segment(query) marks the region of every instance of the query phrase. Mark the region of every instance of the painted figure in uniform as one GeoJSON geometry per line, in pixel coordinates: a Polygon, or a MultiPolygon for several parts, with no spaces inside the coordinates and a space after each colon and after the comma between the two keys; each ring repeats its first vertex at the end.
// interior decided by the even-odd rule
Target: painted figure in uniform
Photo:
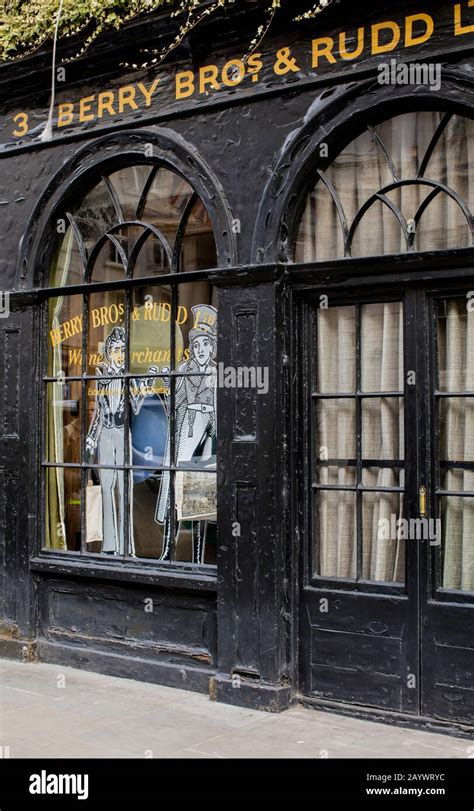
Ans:
{"type": "MultiPolygon", "coordinates": [[[[204,461],[206,449],[216,438],[216,400],[217,368],[215,360],[217,352],[217,310],[209,305],[198,305],[192,307],[194,322],[189,334],[190,358],[180,364],[177,371],[187,376],[177,378],[175,393],[175,450],[177,468],[181,464],[204,461]]],[[[165,538],[161,559],[168,559],[170,552],[169,504],[170,476],[169,470],[163,472],[155,516],[155,522],[165,525],[165,538]]],[[[204,551],[202,537],[204,521],[193,521],[193,562],[203,562],[204,551]]],[[[170,437],[168,433],[164,462],[165,467],[170,464],[170,437]]],[[[162,373],[167,373],[170,369],[162,369],[162,373]]]]}
{"type": "MultiPolygon", "coordinates": [[[[103,379],[96,380],[97,389],[95,406],[86,440],[86,449],[92,453],[97,447],[99,465],[107,465],[109,468],[99,469],[99,475],[102,497],[103,529],[103,539],[102,552],[123,555],[125,550],[124,523],[124,501],[125,471],[116,468],[124,465],[125,459],[125,381],[118,376],[123,375],[125,363],[125,331],[123,327],[115,327],[105,341],[105,362],[100,363],[95,373],[103,379]],[[117,488],[119,520],[117,517],[116,489],[117,488]]],[[[134,413],[138,414],[146,397],[153,394],[153,378],[139,380],[131,379],[129,388],[131,405],[134,413]]],[[[131,555],[134,555],[133,535],[132,494],[132,478],[130,473],[128,477],[130,516],[131,555]]],[[[148,371],[152,375],[159,370],[151,366],[148,371]]]]}

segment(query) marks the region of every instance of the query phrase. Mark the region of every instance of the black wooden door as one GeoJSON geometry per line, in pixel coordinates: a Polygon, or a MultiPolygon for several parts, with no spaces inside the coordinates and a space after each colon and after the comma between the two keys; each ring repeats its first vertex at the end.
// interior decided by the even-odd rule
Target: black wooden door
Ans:
{"type": "Polygon", "coordinates": [[[416,335],[416,294],[413,290],[389,296],[376,290],[357,298],[336,290],[327,290],[321,297],[305,300],[299,313],[303,321],[298,353],[303,362],[300,391],[303,425],[299,503],[303,508],[299,635],[300,691],[307,696],[413,713],[419,709],[419,546],[402,539],[398,522],[417,515],[416,335]]]}
{"type": "Polygon", "coordinates": [[[468,290],[449,292],[411,286],[388,296],[376,288],[358,298],[336,290],[305,297],[298,310],[297,351],[301,374],[295,413],[300,421],[296,507],[301,538],[298,643],[300,692],[311,697],[472,723],[474,541],[474,303],[468,290]]]}
{"type": "Polygon", "coordinates": [[[474,291],[468,287],[454,289],[449,289],[419,290],[417,322],[419,327],[420,377],[419,397],[420,459],[420,484],[426,486],[428,498],[426,511],[432,522],[430,542],[424,544],[420,577],[422,622],[421,627],[421,712],[425,715],[470,724],[474,724],[474,291]]]}

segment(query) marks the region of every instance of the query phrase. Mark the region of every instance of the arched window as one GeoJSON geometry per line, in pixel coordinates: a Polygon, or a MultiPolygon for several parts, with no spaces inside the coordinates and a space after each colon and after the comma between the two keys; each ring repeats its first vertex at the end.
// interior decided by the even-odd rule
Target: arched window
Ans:
{"type": "Polygon", "coordinates": [[[317,169],[314,186],[308,194],[295,241],[294,256],[295,262],[318,262],[347,257],[359,257],[467,247],[473,245],[474,225],[472,213],[474,205],[474,179],[468,170],[473,164],[474,142],[474,121],[457,115],[422,111],[403,114],[367,128],[324,168],[317,169]]]}
{"type": "MultiPolygon", "coordinates": [[[[323,270],[328,293],[312,311],[312,382],[311,407],[317,457],[313,456],[315,501],[313,513],[315,570],[318,577],[403,584],[406,572],[405,537],[392,533],[390,545],[378,529],[388,516],[406,516],[408,454],[418,441],[413,439],[413,423],[429,425],[433,414],[430,454],[436,465],[437,493],[432,495],[433,512],[440,520],[439,536],[442,551],[437,576],[443,588],[472,591],[474,586],[471,561],[474,548],[472,450],[469,436],[473,413],[474,354],[473,349],[474,322],[470,285],[454,295],[447,283],[443,292],[419,291],[422,304],[410,305],[401,271],[398,289],[368,291],[353,286],[346,296],[341,284],[330,291],[330,274],[323,270]],[[420,373],[407,372],[408,348],[415,345],[423,368],[431,368],[429,407],[419,389],[416,421],[406,412],[406,399],[420,373]]],[[[369,125],[331,161],[327,153],[312,179],[308,177],[301,218],[295,213],[294,261],[304,263],[320,263],[339,259],[470,248],[473,244],[474,166],[474,120],[450,113],[420,111],[403,114],[376,125],[369,125]]],[[[354,279],[365,263],[351,262],[354,279]]]]}
{"type": "Polygon", "coordinates": [[[156,559],[173,562],[214,563],[216,536],[216,427],[215,410],[217,331],[216,295],[204,271],[217,266],[215,239],[210,217],[199,195],[181,175],[156,162],[127,165],[94,177],[80,198],[65,204],[57,220],[58,236],[51,265],[47,307],[48,323],[44,381],[45,415],[44,467],[46,508],[45,548],[79,553],[156,559]]]}

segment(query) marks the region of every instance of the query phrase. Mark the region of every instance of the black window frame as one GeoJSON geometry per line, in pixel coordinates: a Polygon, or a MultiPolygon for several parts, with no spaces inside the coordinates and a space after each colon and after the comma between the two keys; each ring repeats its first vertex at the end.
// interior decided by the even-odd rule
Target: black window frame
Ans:
{"type": "Polygon", "coordinates": [[[404,237],[406,246],[406,254],[419,254],[428,252],[418,250],[415,245],[420,220],[432,201],[440,194],[444,194],[458,205],[471,232],[471,245],[458,247],[474,248],[474,217],[465,200],[455,191],[439,181],[432,180],[424,176],[431,158],[445,130],[455,116],[469,118],[453,109],[440,110],[434,105],[431,111],[421,106],[419,110],[401,109],[385,118],[379,116],[374,119],[369,115],[362,126],[357,127],[356,134],[340,144],[330,159],[320,160],[314,170],[313,185],[307,176],[305,187],[300,194],[291,225],[290,254],[290,261],[294,261],[297,239],[301,224],[308,202],[309,196],[319,184],[323,184],[330,196],[336,209],[343,243],[343,256],[333,256],[334,260],[349,258],[363,260],[375,254],[364,254],[352,257],[353,240],[364,216],[376,202],[380,202],[390,210],[398,222],[404,237]],[[338,190],[332,184],[326,173],[326,169],[330,168],[344,150],[357,140],[363,133],[369,133],[393,180],[369,196],[360,207],[351,223],[348,222],[338,190]],[[377,124],[383,123],[412,112],[440,112],[441,119],[433,133],[424,154],[421,158],[419,169],[415,177],[405,178],[399,176],[388,149],[376,129],[377,124]],[[416,229],[410,230],[410,220],[406,220],[402,212],[386,195],[393,191],[414,185],[423,186],[432,190],[418,207],[413,220],[416,229]]]}
{"type": "MultiPolygon", "coordinates": [[[[128,402],[127,396],[131,380],[155,377],[159,379],[160,375],[141,375],[129,371],[130,325],[131,302],[133,290],[157,286],[170,288],[171,297],[170,325],[176,322],[180,286],[194,282],[207,282],[212,286],[211,271],[193,271],[189,273],[174,273],[161,276],[146,277],[117,283],[91,284],[68,288],[51,288],[43,294],[41,321],[43,337],[48,335],[48,301],[58,295],[81,295],[83,299],[84,328],[82,334],[82,356],[83,370],[87,365],[87,349],[89,298],[91,294],[113,289],[125,293],[126,309],[126,371],[119,379],[125,380],[125,401],[128,402]]],[[[84,373],[80,376],[58,378],[41,375],[41,423],[42,429],[40,442],[41,458],[41,503],[46,504],[46,468],[76,469],[81,471],[81,493],[85,492],[88,471],[108,466],[92,464],[86,459],[82,442],[80,463],[57,463],[48,461],[45,457],[46,441],[47,409],[46,387],[59,380],[63,382],[81,381],[82,438],[86,433],[87,407],[87,385],[98,377],[84,373]]],[[[114,560],[120,560],[137,565],[135,561],[167,567],[171,564],[178,567],[189,568],[204,567],[205,571],[216,568],[216,564],[200,564],[173,560],[176,524],[174,509],[174,481],[176,472],[196,472],[195,468],[171,463],[169,467],[172,480],[170,505],[171,523],[171,561],[161,561],[151,558],[134,558],[128,554],[114,556],[114,560]]],[[[171,461],[175,456],[175,392],[177,380],[186,376],[177,369],[175,345],[175,331],[170,329],[171,340],[170,353],[170,420],[169,424],[171,461]]],[[[45,546],[45,521],[41,522],[41,536],[40,551],[45,554],[72,555],[85,560],[92,558],[104,560],[103,552],[87,552],[85,548],[85,508],[81,498],[81,550],[54,550],[45,546]]],[[[129,538],[129,494],[126,486],[124,492],[125,539],[129,538]]],[[[129,462],[128,455],[128,444],[125,440],[125,463],[122,469],[133,475],[133,471],[144,469],[129,462]]],[[[47,356],[47,345],[44,339],[39,350],[43,370],[47,356]]],[[[130,433],[129,415],[130,408],[125,409],[125,437],[130,433]]],[[[205,372],[193,375],[205,376],[205,372]]]]}
{"type": "MultiPolygon", "coordinates": [[[[60,172],[53,180],[43,199],[39,201],[30,225],[30,240],[22,248],[19,260],[20,275],[25,278],[30,256],[34,258],[34,279],[40,285],[29,289],[38,305],[38,381],[42,387],[38,405],[38,444],[37,463],[41,472],[41,481],[38,490],[38,516],[45,515],[46,482],[43,454],[45,449],[46,407],[44,374],[48,328],[48,301],[56,296],[79,295],[86,297],[104,290],[121,290],[129,300],[135,288],[159,285],[170,289],[176,313],[179,286],[195,282],[206,281],[210,284],[235,266],[237,258],[236,236],[232,228],[232,213],[217,178],[196,153],[190,154],[177,136],[142,132],[138,133],[120,133],[113,137],[114,146],[121,142],[125,146],[119,158],[109,158],[106,139],[96,142],[93,149],[87,147],[81,152],[92,153],[88,166],[84,167],[81,153],[76,154],[71,162],[69,183],[64,183],[64,173],[60,172]],[[191,188],[192,194],[182,218],[181,226],[186,223],[193,204],[200,199],[210,218],[216,246],[217,266],[201,270],[181,272],[179,268],[179,252],[174,253],[170,272],[149,277],[125,278],[117,282],[88,282],[57,287],[45,285],[57,241],[48,239],[52,225],[75,197],[80,198],[97,184],[97,175],[137,164],[149,164],[166,169],[181,177],[191,188]],[[151,142],[155,145],[153,158],[145,157],[140,145],[149,148],[151,142]],[[78,173],[73,170],[79,164],[82,170],[78,173]]],[[[105,555],[72,550],[64,551],[45,547],[45,523],[42,518],[39,524],[30,565],[32,570],[61,573],[74,571],[80,576],[102,577],[140,582],[153,582],[157,577],[164,585],[189,587],[200,590],[215,589],[218,565],[171,560],[162,562],[154,558],[136,558],[105,555]]],[[[170,375],[172,393],[180,374],[174,368],[170,375]]],[[[171,349],[172,363],[176,362],[171,349]]],[[[179,236],[184,238],[184,228],[179,236]]],[[[173,324],[173,312],[169,321],[173,324]]],[[[180,463],[179,471],[185,470],[180,463]]]]}
{"type": "MultiPolygon", "coordinates": [[[[359,97],[343,96],[334,102],[326,120],[320,112],[311,117],[282,156],[264,195],[254,233],[253,253],[262,268],[274,257],[277,263],[285,265],[288,282],[299,311],[297,318],[300,330],[307,331],[312,323],[310,308],[316,309],[319,297],[331,291],[332,304],[367,303],[377,290],[381,291],[377,301],[404,300],[392,290],[402,278],[410,291],[411,283],[434,281],[441,283],[473,278],[474,216],[466,217],[471,233],[472,244],[466,247],[414,250],[414,239],[399,220],[408,247],[405,253],[369,254],[355,257],[351,256],[351,235],[339,216],[344,239],[344,255],[318,261],[294,261],[295,245],[309,194],[318,182],[325,182],[324,172],[345,149],[366,130],[372,131],[376,125],[406,113],[439,111],[442,118],[432,137],[420,168],[422,174],[441,135],[452,117],[456,115],[474,120],[474,112],[468,101],[472,98],[471,88],[460,86],[451,98],[440,96],[436,99],[405,90],[389,95],[379,88],[363,89],[359,97]],[[326,158],[320,158],[321,144],[330,147],[326,158]],[[369,291],[368,298],[364,297],[366,286],[369,291]]],[[[310,381],[312,373],[310,341],[302,339],[304,370],[299,372],[301,389],[291,406],[304,424],[295,443],[298,453],[303,454],[302,473],[292,469],[294,501],[304,505],[302,519],[295,506],[293,520],[308,541],[298,557],[296,552],[292,560],[304,570],[303,581],[308,587],[320,590],[350,591],[402,596],[408,587],[408,578],[402,583],[387,583],[322,576],[315,573],[314,528],[316,515],[314,493],[314,464],[308,460],[314,443],[313,416],[307,421],[303,408],[313,404],[310,381]],[[303,479],[311,483],[307,486],[301,483],[303,479]]],[[[407,423],[419,419],[405,382],[405,443],[407,423]]],[[[434,184],[429,200],[444,190],[441,184],[434,184]]],[[[404,342],[405,368],[412,368],[407,359],[412,356],[404,342]]],[[[401,188],[405,182],[395,178],[390,188],[401,188]]],[[[464,593],[455,591],[456,600],[469,602],[464,593]]],[[[410,493],[409,476],[405,475],[405,497],[410,493]]],[[[409,473],[409,448],[405,449],[406,474],[409,473]]],[[[354,221],[357,226],[364,211],[363,205],[354,221]]],[[[425,207],[423,203],[417,216],[421,217],[425,207]]],[[[437,586],[437,597],[444,591],[437,586]]],[[[406,498],[404,512],[409,508],[406,498]]],[[[378,198],[374,193],[371,202],[378,198]]]]}

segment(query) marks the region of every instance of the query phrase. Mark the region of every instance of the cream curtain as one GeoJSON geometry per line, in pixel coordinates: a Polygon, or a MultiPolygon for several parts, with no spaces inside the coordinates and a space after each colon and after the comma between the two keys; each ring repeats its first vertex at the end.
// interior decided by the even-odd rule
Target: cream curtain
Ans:
{"type": "MultiPolygon", "coordinates": [[[[351,143],[335,160],[325,173],[338,193],[349,227],[360,208],[371,196],[394,181],[388,164],[370,133],[366,131],[351,143]]],[[[447,185],[462,198],[472,211],[474,206],[474,183],[468,174],[474,158],[474,121],[454,115],[437,144],[424,174],[424,178],[447,185]]],[[[295,247],[295,262],[325,261],[344,257],[342,232],[336,207],[326,186],[320,179],[308,197],[295,247]]],[[[423,157],[444,114],[437,112],[418,112],[396,117],[374,127],[383,142],[400,179],[415,179],[423,157]]],[[[465,247],[471,244],[469,226],[459,206],[444,193],[440,193],[430,204],[423,214],[415,238],[415,250],[432,250],[465,247]]],[[[352,257],[406,253],[406,242],[397,219],[385,204],[377,201],[363,218],[355,234],[352,257]]],[[[411,185],[387,193],[388,199],[399,208],[408,223],[413,219],[421,203],[433,189],[422,185],[411,185]]]]}
{"type": "MultiPolygon", "coordinates": [[[[438,319],[438,347],[441,390],[447,392],[474,391],[474,312],[467,310],[466,300],[447,301],[445,316],[438,319]]],[[[442,532],[444,557],[443,574],[443,586],[448,589],[474,591],[474,498],[447,495],[441,501],[442,532]]],[[[440,400],[440,457],[445,462],[474,462],[474,398],[447,397],[440,400]]],[[[442,477],[441,486],[443,490],[460,492],[467,491],[474,492],[474,470],[448,469],[442,477]]]]}
{"type": "MultiPolygon", "coordinates": [[[[404,392],[403,333],[403,307],[399,302],[363,306],[361,313],[361,375],[363,392],[404,392]]],[[[397,493],[372,493],[363,495],[362,525],[363,529],[363,580],[404,582],[404,562],[405,554],[404,541],[393,535],[393,519],[397,520],[403,516],[403,496],[397,493]],[[389,540],[383,530],[384,526],[390,534],[389,540]]],[[[362,405],[362,461],[369,459],[387,461],[404,459],[404,403],[402,397],[363,398],[362,405]]],[[[404,486],[403,469],[391,467],[379,467],[375,466],[364,469],[363,482],[364,486],[383,488],[404,486]]]]}
{"type": "MultiPolygon", "coordinates": [[[[318,495],[316,530],[319,536],[320,574],[327,576],[344,578],[356,576],[356,502],[353,492],[321,490],[318,495]]],[[[316,387],[320,393],[331,394],[355,391],[355,315],[353,307],[341,307],[318,311],[317,338],[318,358],[316,387]]],[[[319,400],[316,406],[317,445],[316,454],[319,459],[351,460],[355,458],[355,400],[345,399],[319,400]]],[[[324,485],[346,486],[355,484],[354,467],[338,467],[322,465],[319,469],[319,484],[324,485]]]]}
{"type": "MultiPolygon", "coordinates": [[[[363,393],[403,391],[403,312],[400,303],[366,305],[361,308],[361,380],[363,393]]],[[[377,466],[377,461],[402,460],[404,456],[403,399],[398,397],[375,397],[362,399],[362,454],[364,462],[362,485],[373,488],[403,487],[403,476],[398,468],[377,466]]],[[[317,538],[320,572],[324,577],[355,578],[357,573],[357,513],[355,492],[346,490],[320,490],[317,499],[317,538]]],[[[363,494],[361,521],[362,529],[363,559],[361,577],[366,580],[404,582],[404,541],[395,535],[388,540],[380,525],[390,529],[402,517],[403,499],[399,493],[371,492],[363,494]]],[[[354,486],[356,482],[356,415],[355,398],[319,399],[316,406],[317,452],[319,459],[338,460],[339,466],[319,465],[319,484],[339,487],[354,486]],[[353,465],[342,464],[351,460],[353,465]]],[[[330,394],[355,392],[356,360],[355,311],[353,307],[336,307],[318,311],[318,379],[316,383],[319,393],[330,394]]]]}

